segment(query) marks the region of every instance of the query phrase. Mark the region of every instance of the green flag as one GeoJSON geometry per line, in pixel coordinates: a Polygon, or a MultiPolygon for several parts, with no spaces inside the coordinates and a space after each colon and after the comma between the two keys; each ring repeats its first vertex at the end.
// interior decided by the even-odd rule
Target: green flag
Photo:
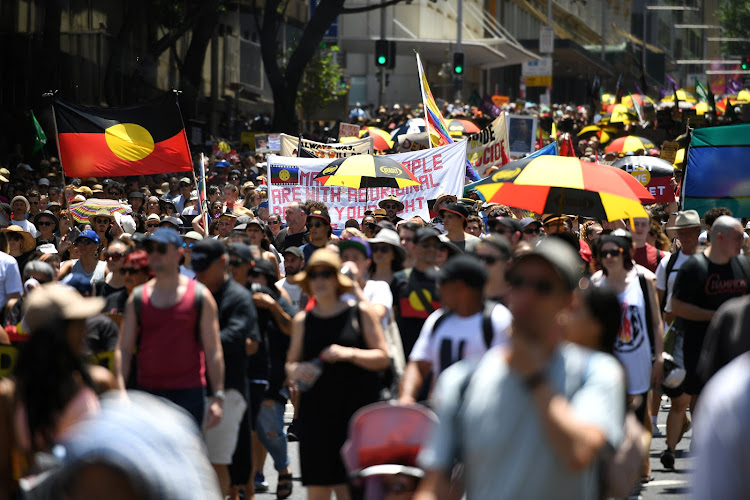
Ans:
{"type": "Polygon", "coordinates": [[[45,133],[37,120],[34,115],[33,111],[31,111],[31,115],[35,131],[34,145],[33,146],[32,153],[34,154],[42,150],[42,148],[47,144],[47,138],[45,133]]]}
{"type": "Polygon", "coordinates": [[[708,92],[704,86],[703,86],[699,80],[696,80],[696,94],[699,100],[699,101],[708,103],[709,99],[708,98],[708,92]]]}

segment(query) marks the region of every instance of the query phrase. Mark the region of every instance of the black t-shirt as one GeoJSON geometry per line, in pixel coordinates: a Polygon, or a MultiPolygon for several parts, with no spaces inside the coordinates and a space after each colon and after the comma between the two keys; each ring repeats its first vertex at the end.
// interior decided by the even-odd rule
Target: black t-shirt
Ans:
{"type": "Polygon", "coordinates": [[[110,314],[124,314],[125,310],[125,306],[129,295],[126,288],[117,289],[114,293],[106,296],[104,312],[110,314]]]}
{"type": "Polygon", "coordinates": [[[305,231],[300,233],[288,234],[288,228],[282,228],[279,232],[274,240],[274,246],[281,254],[287,248],[296,246],[297,247],[301,247],[309,241],[309,232],[305,231]]]}
{"type": "Polygon", "coordinates": [[[391,290],[393,297],[393,304],[394,312],[401,336],[405,355],[407,359],[420,333],[424,322],[431,313],[441,307],[436,280],[429,278],[426,274],[415,269],[407,269],[394,274],[391,284],[391,290]],[[421,290],[424,297],[430,303],[428,308],[423,304],[416,290],[421,290]]]}
{"type": "Polygon", "coordinates": [[[100,314],[86,319],[85,324],[86,336],[85,343],[88,349],[94,354],[111,351],[115,349],[117,342],[119,331],[117,324],[107,316],[103,314],[100,314]]]}
{"type": "Polygon", "coordinates": [[[738,298],[732,299],[725,303],[717,312],[710,324],[702,348],[698,369],[703,381],[707,381],[720,369],[737,357],[746,352],[750,351],[750,296],[745,296],[738,298]]]}
{"type": "MultiPolygon", "coordinates": [[[[680,268],[674,286],[673,296],[682,301],[708,310],[718,310],[721,305],[732,298],[745,295],[748,289],[747,277],[745,271],[746,262],[744,257],[734,257],[729,263],[721,265],[713,263],[701,252],[689,258],[680,268]]],[[[705,335],[709,325],[709,321],[693,321],[679,318],[680,325],[684,334],[684,350],[694,352],[701,349],[705,335]]]]}

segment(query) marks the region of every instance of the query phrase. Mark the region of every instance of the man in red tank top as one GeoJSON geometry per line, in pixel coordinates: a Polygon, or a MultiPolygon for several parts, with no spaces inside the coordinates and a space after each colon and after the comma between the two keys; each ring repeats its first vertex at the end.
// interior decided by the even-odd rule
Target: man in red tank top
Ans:
{"type": "Polygon", "coordinates": [[[179,264],[183,251],[181,237],[177,231],[167,227],[158,229],[145,240],[144,247],[149,256],[149,264],[156,277],[142,286],[139,316],[134,305],[135,290],[129,297],[122,329],[115,354],[115,368],[119,386],[124,389],[131,365],[131,356],[137,350],[137,388],[164,397],[187,410],[201,426],[205,414],[205,428],[211,428],[218,424],[223,416],[224,384],[224,362],[219,333],[217,306],[210,291],[201,286],[201,312],[196,310],[196,282],[179,273],[179,264]],[[207,369],[214,397],[205,413],[205,370],[207,369]]]}

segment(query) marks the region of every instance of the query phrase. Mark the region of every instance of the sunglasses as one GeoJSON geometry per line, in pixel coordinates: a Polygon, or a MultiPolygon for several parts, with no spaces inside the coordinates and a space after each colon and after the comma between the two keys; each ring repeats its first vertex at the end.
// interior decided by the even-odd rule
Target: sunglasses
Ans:
{"type": "Polygon", "coordinates": [[[167,244],[163,243],[151,242],[146,242],[144,245],[144,250],[149,254],[157,252],[162,255],[167,253],[168,249],[167,244]]]}
{"type": "Polygon", "coordinates": [[[55,224],[54,222],[50,221],[40,221],[35,225],[40,226],[54,226],[55,224]]]}
{"type": "Polygon", "coordinates": [[[61,207],[57,206],[51,206],[53,207],[48,207],[48,210],[52,212],[59,212],[61,211],[61,207]]]}
{"type": "Polygon", "coordinates": [[[106,218],[96,218],[94,221],[95,224],[108,224],[110,223],[110,219],[106,218]]]}
{"type": "Polygon", "coordinates": [[[108,194],[111,195],[119,196],[120,194],[120,192],[118,191],[109,191],[108,194]]]}
{"type": "Polygon", "coordinates": [[[427,242],[423,242],[419,244],[420,246],[421,247],[425,249],[434,248],[438,250],[440,250],[443,248],[443,244],[441,242],[431,243],[427,242]]]}
{"type": "Polygon", "coordinates": [[[501,258],[496,256],[487,255],[475,254],[475,257],[479,260],[485,263],[490,266],[501,260],[501,258]]]}
{"type": "Polygon", "coordinates": [[[542,233],[540,228],[529,228],[524,230],[523,229],[523,233],[527,235],[538,234],[542,233]]]}
{"type": "Polygon", "coordinates": [[[613,257],[613,258],[619,256],[623,253],[623,248],[618,248],[620,249],[610,250],[602,250],[600,251],[600,255],[602,258],[613,257]]]}
{"type": "Polygon", "coordinates": [[[498,224],[496,225],[490,225],[489,228],[489,232],[501,235],[506,235],[511,233],[511,230],[504,226],[498,224]]]}
{"type": "Polygon", "coordinates": [[[147,226],[145,227],[152,228],[157,228],[159,227],[159,223],[149,223],[145,225],[147,226]]]}
{"type": "Polygon", "coordinates": [[[508,283],[513,290],[530,289],[539,295],[544,296],[551,295],[555,288],[552,282],[543,279],[539,280],[528,279],[521,276],[516,275],[509,278],[508,283]]]}
{"type": "Polygon", "coordinates": [[[334,270],[326,269],[315,271],[308,271],[307,275],[309,279],[314,280],[320,278],[324,279],[328,279],[332,278],[335,274],[334,270]]]}
{"type": "Polygon", "coordinates": [[[18,241],[22,241],[23,239],[23,237],[13,234],[9,234],[11,235],[7,235],[7,237],[8,241],[13,242],[18,241]]]}
{"type": "Polygon", "coordinates": [[[233,267],[239,267],[243,265],[244,261],[241,259],[233,259],[228,261],[229,265],[233,267]]]}
{"type": "Polygon", "coordinates": [[[122,267],[119,271],[121,275],[135,275],[144,271],[144,269],[128,268],[122,267]]]}
{"type": "Polygon", "coordinates": [[[82,246],[95,244],[95,242],[87,238],[79,238],[74,242],[74,246],[82,246]]]}
{"type": "Polygon", "coordinates": [[[311,222],[313,223],[308,223],[307,226],[308,228],[312,228],[327,227],[328,225],[322,222],[311,222]]]}
{"type": "Polygon", "coordinates": [[[194,243],[190,242],[192,243],[183,242],[182,245],[183,248],[187,248],[191,249],[194,245],[194,243]]]}
{"type": "Polygon", "coordinates": [[[383,245],[371,245],[371,249],[373,253],[377,252],[382,253],[386,253],[390,251],[390,246],[385,244],[383,245]]]}
{"type": "Polygon", "coordinates": [[[271,225],[276,225],[280,224],[280,221],[272,220],[268,221],[268,224],[271,225]]]}
{"type": "Polygon", "coordinates": [[[373,222],[368,222],[370,223],[364,223],[363,226],[364,227],[371,229],[375,229],[377,226],[377,224],[373,222]]]}
{"type": "Polygon", "coordinates": [[[108,259],[113,261],[116,262],[120,260],[124,257],[125,257],[125,253],[121,252],[113,252],[109,253],[108,251],[108,259]]]}
{"type": "Polygon", "coordinates": [[[387,210],[392,209],[398,209],[399,207],[399,205],[391,205],[385,204],[387,205],[383,205],[383,208],[387,210]]]}

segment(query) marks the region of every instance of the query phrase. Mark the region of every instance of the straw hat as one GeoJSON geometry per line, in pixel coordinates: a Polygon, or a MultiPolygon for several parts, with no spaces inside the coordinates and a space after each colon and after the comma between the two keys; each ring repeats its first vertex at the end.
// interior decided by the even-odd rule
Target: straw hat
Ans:
{"type": "Polygon", "coordinates": [[[89,215],[88,219],[91,223],[92,222],[98,217],[104,217],[110,219],[110,222],[113,222],[115,218],[108,210],[104,208],[99,208],[94,214],[90,215],[89,215]]]}
{"type": "Polygon", "coordinates": [[[6,234],[6,237],[11,233],[20,235],[23,239],[21,245],[21,250],[23,253],[28,252],[32,250],[36,247],[36,241],[32,235],[19,226],[15,225],[11,225],[6,228],[2,229],[2,232],[6,234]]]}
{"type": "Polygon", "coordinates": [[[375,244],[382,243],[390,245],[399,259],[403,261],[406,257],[406,251],[402,245],[399,236],[397,232],[389,229],[381,229],[375,236],[367,241],[371,244],[375,244]]]}
{"type": "Polygon", "coordinates": [[[379,208],[385,208],[382,206],[386,203],[392,202],[398,204],[399,206],[398,211],[400,211],[404,210],[405,206],[395,195],[388,195],[382,200],[378,203],[379,208]]]}
{"type": "Polygon", "coordinates": [[[65,320],[86,319],[101,312],[105,304],[104,298],[98,297],[82,297],[77,290],[64,284],[55,283],[40,286],[29,294],[24,304],[25,313],[24,320],[30,331],[33,332],[46,325],[58,326],[59,322],[65,320]]]}
{"type": "Polygon", "coordinates": [[[339,285],[338,290],[339,295],[349,291],[353,286],[353,281],[347,276],[341,273],[342,262],[339,254],[324,248],[315,251],[307,262],[305,270],[293,276],[292,279],[293,284],[298,284],[307,295],[311,295],[308,279],[308,271],[317,267],[325,267],[334,270],[339,285]]]}

